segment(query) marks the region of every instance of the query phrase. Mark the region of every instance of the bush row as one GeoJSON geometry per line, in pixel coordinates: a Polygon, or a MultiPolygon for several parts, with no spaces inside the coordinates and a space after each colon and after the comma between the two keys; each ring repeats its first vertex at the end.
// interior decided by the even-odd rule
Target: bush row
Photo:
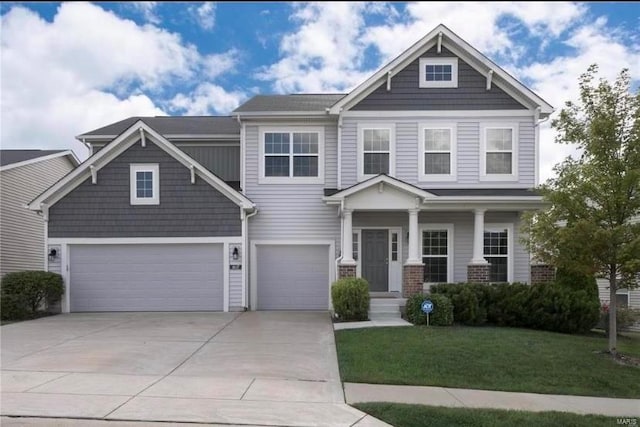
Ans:
{"type": "Polygon", "coordinates": [[[58,303],[64,291],[63,279],[61,275],[54,273],[42,271],[24,271],[20,272],[8,273],[2,277],[0,284],[1,319],[6,320],[20,320],[30,318],[36,316],[39,311],[46,310],[49,305],[58,303]]]}

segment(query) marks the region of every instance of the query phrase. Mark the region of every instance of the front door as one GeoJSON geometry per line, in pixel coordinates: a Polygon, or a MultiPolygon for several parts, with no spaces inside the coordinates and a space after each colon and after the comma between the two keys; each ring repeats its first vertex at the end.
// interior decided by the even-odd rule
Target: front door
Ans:
{"type": "Polygon", "coordinates": [[[388,275],[389,249],[389,231],[385,229],[378,230],[376,229],[363,229],[361,233],[362,237],[362,275],[369,283],[371,291],[384,292],[388,291],[388,275]]]}

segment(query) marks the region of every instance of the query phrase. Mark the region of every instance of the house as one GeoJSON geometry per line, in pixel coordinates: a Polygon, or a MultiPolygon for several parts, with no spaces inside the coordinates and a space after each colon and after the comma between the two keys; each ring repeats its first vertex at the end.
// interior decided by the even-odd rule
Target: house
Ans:
{"type": "Polygon", "coordinates": [[[45,241],[45,223],[42,217],[23,208],[26,204],[60,179],[80,163],[72,151],[68,150],[0,150],[0,277],[7,273],[26,270],[41,270],[46,268],[45,241]]]}
{"type": "Polygon", "coordinates": [[[440,25],[348,94],[258,95],[241,105],[228,117],[133,117],[78,136],[94,154],[76,170],[36,198],[28,207],[42,212],[48,222],[48,246],[61,255],[48,268],[63,273],[67,286],[64,311],[170,310],[326,310],[330,305],[329,286],[337,277],[362,276],[368,280],[373,294],[389,297],[415,294],[432,283],[462,281],[533,281],[529,255],[520,242],[520,213],[542,207],[542,198],[531,190],[538,181],[539,124],[554,108],[444,26],[440,25]]]}

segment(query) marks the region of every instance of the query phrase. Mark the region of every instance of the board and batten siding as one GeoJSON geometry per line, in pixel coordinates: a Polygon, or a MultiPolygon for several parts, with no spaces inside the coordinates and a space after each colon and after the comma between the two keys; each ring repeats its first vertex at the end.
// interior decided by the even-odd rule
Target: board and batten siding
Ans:
{"type": "MultiPolygon", "coordinates": [[[[494,81],[490,90],[486,90],[486,76],[477,71],[463,60],[458,57],[458,88],[419,88],[419,58],[417,58],[391,78],[391,89],[387,91],[386,81],[351,109],[356,110],[381,111],[388,110],[491,110],[521,110],[526,108],[505,92],[494,81]]],[[[435,46],[422,53],[421,57],[451,58],[457,56],[444,47],[439,55],[435,46]]]]}
{"type": "Polygon", "coordinates": [[[227,265],[222,267],[229,269],[229,308],[233,311],[243,309],[244,307],[242,296],[243,291],[242,270],[243,269],[248,269],[248,265],[242,261],[242,245],[239,243],[233,243],[229,245],[229,258],[230,264],[240,264],[242,269],[234,270],[230,269],[227,265]],[[236,262],[233,259],[233,249],[237,247],[238,248],[239,258],[236,262]]]}
{"type": "Polygon", "coordinates": [[[364,118],[366,117],[347,117],[343,118],[341,149],[342,153],[342,189],[357,184],[358,126],[374,126],[378,123],[394,123],[396,129],[395,136],[396,160],[395,177],[408,183],[424,188],[441,188],[467,186],[474,186],[478,188],[495,185],[531,188],[535,187],[535,133],[533,117],[491,117],[472,119],[454,119],[443,116],[427,117],[408,116],[401,119],[389,117],[364,118]],[[420,143],[419,126],[439,122],[455,123],[457,130],[457,181],[445,182],[439,181],[435,182],[419,181],[419,169],[420,143]],[[490,123],[517,124],[518,130],[516,141],[518,145],[518,181],[492,181],[480,180],[480,156],[481,126],[490,123]]]}
{"type": "Polygon", "coordinates": [[[240,147],[238,142],[233,144],[229,143],[212,145],[183,144],[179,143],[175,144],[177,147],[220,178],[225,181],[240,181],[240,147]]]}
{"type": "Polygon", "coordinates": [[[66,156],[62,156],[18,167],[0,172],[0,277],[6,273],[27,270],[44,270],[44,219],[35,212],[28,210],[24,206],[60,179],[75,167],[66,156]]]}
{"type": "Polygon", "coordinates": [[[190,170],[149,140],[144,148],[137,142],[97,172],[97,183],[92,185],[90,177],[49,208],[49,237],[213,237],[241,235],[240,208],[233,202],[198,176],[192,185],[190,170]],[[160,190],[159,205],[130,205],[130,167],[132,163],[159,164],[160,190]]]}
{"type": "MultiPolygon", "coordinates": [[[[453,256],[454,260],[453,282],[467,282],[467,267],[472,258],[474,218],[473,212],[424,212],[419,213],[419,227],[431,224],[453,224],[454,230],[453,256]]],[[[517,212],[494,212],[488,211],[485,216],[485,224],[498,223],[512,223],[514,234],[512,241],[514,246],[513,253],[513,280],[519,282],[529,282],[530,272],[530,261],[529,254],[519,241],[521,236],[520,229],[520,219],[517,212]]],[[[403,263],[408,257],[408,243],[407,239],[408,227],[408,212],[359,212],[355,211],[353,215],[353,228],[380,227],[402,227],[402,257],[403,263]]]]}
{"type": "Polygon", "coordinates": [[[245,129],[246,155],[246,173],[245,194],[257,205],[259,212],[249,220],[249,235],[252,240],[320,240],[335,239],[337,249],[339,245],[340,223],[335,206],[328,206],[323,202],[324,188],[336,185],[337,164],[335,159],[337,153],[336,124],[325,124],[325,158],[335,158],[329,162],[325,160],[325,184],[259,184],[259,125],[247,125],[245,129]]]}

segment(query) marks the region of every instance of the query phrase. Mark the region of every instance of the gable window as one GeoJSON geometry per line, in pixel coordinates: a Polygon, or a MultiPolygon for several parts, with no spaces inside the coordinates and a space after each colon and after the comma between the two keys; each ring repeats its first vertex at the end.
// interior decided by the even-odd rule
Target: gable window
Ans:
{"type": "Polygon", "coordinates": [[[484,258],[489,264],[489,278],[490,282],[508,282],[512,281],[511,262],[511,257],[512,245],[511,241],[512,227],[495,225],[485,228],[484,234],[484,258]]]}
{"type": "Polygon", "coordinates": [[[481,175],[481,179],[486,180],[513,180],[517,179],[517,155],[516,126],[506,125],[486,126],[482,129],[482,136],[481,175]]]}
{"type": "Polygon", "coordinates": [[[458,58],[445,58],[435,57],[433,58],[419,58],[419,88],[458,88],[458,58]]]}
{"type": "Polygon", "coordinates": [[[395,155],[394,150],[395,146],[394,135],[394,126],[387,127],[361,127],[359,130],[359,159],[358,166],[360,179],[365,179],[380,174],[394,175],[395,171],[395,155]]]}
{"type": "Polygon", "coordinates": [[[452,235],[453,225],[431,225],[422,228],[422,260],[424,264],[424,283],[444,283],[453,281],[452,270],[453,266],[452,259],[452,235]]]}
{"type": "Polygon", "coordinates": [[[260,181],[266,183],[286,182],[291,183],[323,183],[323,133],[320,129],[316,130],[301,129],[284,131],[278,130],[266,130],[261,133],[261,143],[260,150],[262,159],[260,181]]]}
{"type": "Polygon", "coordinates": [[[159,164],[130,164],[130,205],[159,205],[159,164]]]}
{"type": "Polygon", "coordinates": [[[421,146],[419,162],[420,171],[419,175],[421,181],[448,181],[455,180],[456,176],[456,145],[455,124],[444,124],[434,125],[433,124],[421,126],[421,138],[420,142],[421,146]]]}

